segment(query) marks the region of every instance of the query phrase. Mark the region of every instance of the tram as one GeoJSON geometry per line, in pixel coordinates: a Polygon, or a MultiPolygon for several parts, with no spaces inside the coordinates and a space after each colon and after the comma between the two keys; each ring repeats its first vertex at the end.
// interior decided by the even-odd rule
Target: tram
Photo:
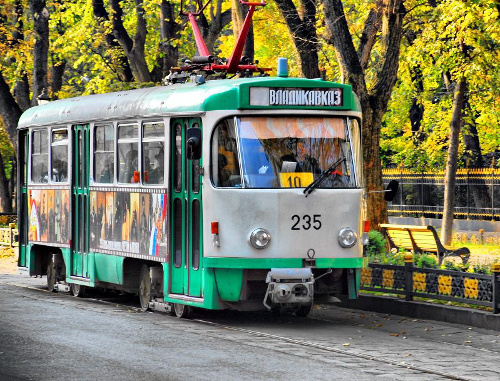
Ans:
{"type": "MultiPolygon", "coordinates": [[[[344,295],[356,299],[363,260],[364,229],[361,142],[361,108],[350,86],[317,79],[289,78],[282,65],[277,77],[253,76],[248,78],[207,80],[202,75],[186,74],[186,80],[163,86],[59,100],[27,110],[20,119],[18,128],[19,144],[18,196],[20,240],[19,267],[32,276],[46,276],[49,290],[70,292],[79,297],[92,287],[120,290],[137,294],[142,308],[172,312],[181,317],[187,316],[192,308],[248,310],[267,309],[307,316],[314,301],[324,297],[344,295]]],[[[202,65],[215,65],[208,56],[202,65]]]]}

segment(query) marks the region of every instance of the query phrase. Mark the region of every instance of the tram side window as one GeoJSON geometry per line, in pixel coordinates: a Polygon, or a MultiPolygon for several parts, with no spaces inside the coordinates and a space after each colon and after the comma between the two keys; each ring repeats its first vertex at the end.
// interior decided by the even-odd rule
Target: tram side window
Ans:
{"type": "Polygon", "coordinates": [[[212,163],[211,167],[212,177],[215,186],[220,187],[234,187],[241,186],[241,179],[236,142],[236,135],[233,120],[226,119],[220,122],[216,127],[212,139],[212,163]]]}
{"type": "Polygon", "coordinates": [[[68,181],[68,130],[57,130],[52,132],[52,148],[51,152],[52,178],[52,182],[64,182],[68,181]]]}
{"type": "Polygon", "coordinates": [[[164,183],[164,169],[165,165],[164,160],[165,132],[163,123],[157,122],[149,122],[143,124],[142,156],[143,176],[143,184],[159,185],[164,183]]]}
{"type": "Polygon", "coordinates": [[[138,160],[138,125],[135,123],[121,124],[118,127],[118,160],[119,166],[118,171],[119,183],[140,183],[140,178],[138,160]]]}
{"type": "Polygon", "coordinates": [[[95,151],[94,160],[95,169],[94,180],[99,183],[112,183],[114,179],[114,129],[112,124],[108,125],[96,126],[95,129],[94,147],[95,151]]]}
{"type": "Polygon", "coordinates": [[[38,131],[33,131],[32,138],[31,172],[31,178],[32,182],[39,183],[48,183],[48,135],[47,130],[36,130],[38,131]]]}

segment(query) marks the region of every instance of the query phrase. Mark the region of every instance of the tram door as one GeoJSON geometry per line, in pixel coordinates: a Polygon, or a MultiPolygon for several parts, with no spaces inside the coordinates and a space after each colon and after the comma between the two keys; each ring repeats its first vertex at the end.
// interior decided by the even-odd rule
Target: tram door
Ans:
{"type": "Polygon", "coordinates": [[[18,195],[18,205],[19,211],[18,215],[19,233],[19,246],[18,267],[27,267],[26,258],[26,248],[28,244],[28,233],[29,227],[28,208],[27,185],[27,177],[28,173],[27,168],[29,147],[28,142],[28,131],[24,130],[25,131],[20,131],[18,141],[18,181],[20,191],[18,195]]]}
{"type": "Polygon", "coordinates": [[[72,277],[85,278],[81,280],[90,279],[88,261],[88,214],[89,192],[88,184],[89,174],[89,125],[77,125],[73,126],[72,137],[73,158],[72,175],[72,229],[70,274],[72,277]]]}
{"type": "Polygon", "coordinates": [[[202,160],[190,160],[186,154],[186,137],[188,128],[201,128],[201,122],[199,118],[172,119],[170,151],[170,188],[171,196],[170,215],[171,225],[171,262],[170,293],[179,294],[195,297],[202,297],[202,213],[201,180],[200,171],[202,160]]]}

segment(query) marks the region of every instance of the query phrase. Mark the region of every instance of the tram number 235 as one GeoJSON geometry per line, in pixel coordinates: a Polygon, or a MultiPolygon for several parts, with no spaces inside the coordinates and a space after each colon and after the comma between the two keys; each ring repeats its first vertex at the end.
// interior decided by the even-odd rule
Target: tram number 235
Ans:
{"type": "Polygon", "coordinates": [[[322,228],[322,224],[320,219],[322,215],[316,214],[312,216],[308,215],[298,216],[300,215],[293,215],[291,219],[293,223],[291,230],[308,230],[312,228],[318,230],[322,228]]]}

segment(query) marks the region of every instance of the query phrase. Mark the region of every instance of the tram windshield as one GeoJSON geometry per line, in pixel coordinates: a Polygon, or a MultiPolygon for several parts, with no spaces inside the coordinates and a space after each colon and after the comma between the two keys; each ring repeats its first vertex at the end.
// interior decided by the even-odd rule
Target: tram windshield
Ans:
{"type": "Polygon", "coordinates": [[[212,141],[212,178],[216,187],[268,188],[304,188],[319,179],[316,188],[353,188],[358,186],[357,175],[354,164],[357,158],[352,154],[359,152],[359,127],[351,128],[347,119],[338,117],[247,117],[227,119],[220,122],[216,127],[212,141]]]}

